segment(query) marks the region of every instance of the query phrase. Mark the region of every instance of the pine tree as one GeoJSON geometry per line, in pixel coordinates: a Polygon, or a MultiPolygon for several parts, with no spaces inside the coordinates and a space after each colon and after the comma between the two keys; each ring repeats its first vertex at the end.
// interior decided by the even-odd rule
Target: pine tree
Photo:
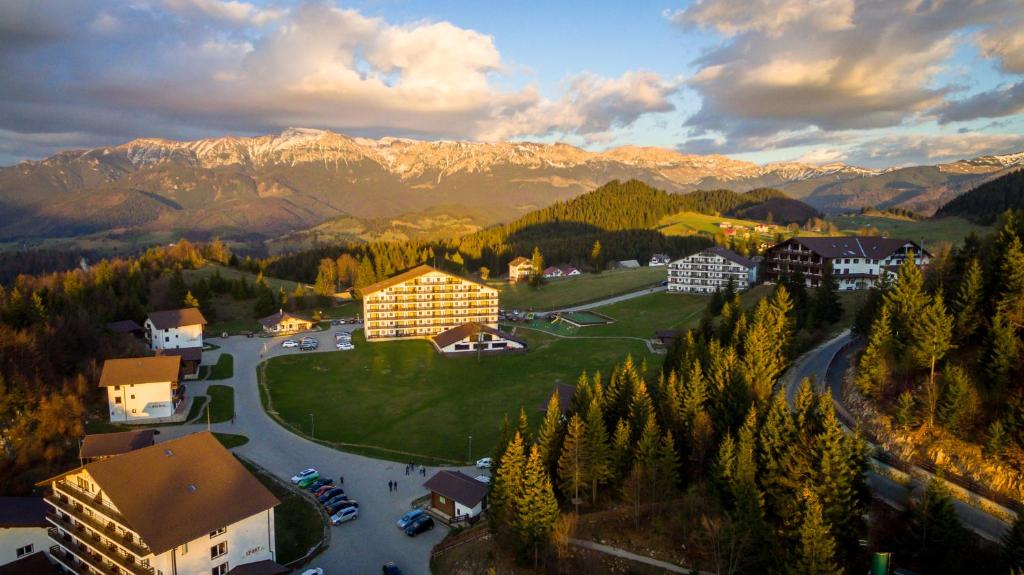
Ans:
{"type": "Polygon", "coordinates": [[[807,491],[804,495],[804,511],[802,523],[799,530],[799,547],[796,561],[792,573],[802,575],[839,575],[844,572],[837,565],[835,554],[835,542],[830,532],[830,527],[823,517],[822,509],[817,497],[813,492],[807,491]]]}
{"type": "Polygon", "coordinates": [[[948,365],[943,372],[943,390],[938,411],[939,422],[947,429],[954,433],[961,431],[973,417],[974,405],[972,390],[973,386],[967,373],[961,367],[948,365]]]}
{"type": "Polygon", "coordinates": [[[1019,513],[1011,528],[1004,535],[1002,539],[1002,553],[1006,568],[1012,572],[1015,570],[1019,572],[1024,572],[1024,515],[1019,513]]]}
{"type": "Polygon", "coordinates": [[[904,391],[898,397],[895,415],[896,422],[903,428],[909,428],[917,424],[916,409],[916,403],[912,393],[909,391],[904,391]]]}
{"type": "MultiPolygon", "coordinates": [[[[915,262],[913,253],[908,252],[906,258],[899,268],[896,284],[885,293],[885,301],[889,306],[892,316],[892,321],[894,340],[899,347],[910,344],[912,336],[912,327],[928,302],[927,296],[923,288],[923,275],[915,262]]],[[[897,349],[897,354],[901,353],[903,349],[897,349]]]]}
{"type": "Polygon", "coordinates": [[[984,288],[981,268],[977,258],[971,258],[967,264],[964,274],[960,281],[953,303],[953,308],[956,318],[955,331],[957,340],[963,342],[970,340],[977,331],[982,322],[982,302],[984,288]]]}
{"type": "Polygon", "coordinates": [[[356,272],[354,287],[360,289],[369,286],[377,281],[376,273],[372,262],[369,256],[363,256],[360,260],[356,272]]]}
{"type": "Polygon", "coordinates": [[[586,413],[584,445],[587,453],[587,463],[586,476],[591,480],[591,501],[596,502],[598,484],[606,483],[612,478],[611,457],[611,449],[599,402],[595,399],[591,403],[586,413]]]}
{"type": "Polygon", "coordinates": [[[655,495],[656,497],[674,493],[679,481],[679,477],[680,465],[676,449],[675,441],[671,430],[667,430],[663,436],[659,447],[656,462],[656,471],[658,480],[659,490],[655,495]]]}
{"type": "Polygon", "coordinates": [[[633,457],[631,437],[633,432],[627,420],[619,420],[616,427],[612,442],[612,467],[614,474],[615,480],[621,480],[632,466],[633,457]]]}
{"type": "Polygon", "coordinates": [[[291,301],[294,309],[298,310],[306,307],[305,296],[305,290],[301,283],[297,283],[291,295],[291,301]]]}
{"type": "Polygon", "coordinates": [[[199,308],[200,304],[198,300],[194,297],[191,291],[187,291],[185,296],[183,299],[183,304],[185,308],[199,308]]]}
{"type": "Polygon", "coordinates": [[[528,445],[533,443],[533,438],[531,433],[527,416],[524,408],[521,407],[516,429],[517,431],[523,439],[524,445],[528,445]]]}
{"type": "Polygon", "coordinates": [[[515,525],[523,543],[533,547],[534,552],[535,568],[538,562],[539,548],[542,543],[546,542],[559,515],[558,504],[553,491],[551,481],[537,447],[533,445],[526,463],[522,481],[522,489],[518,501],[515,525]]]}
{"type": "Polygon", "coordinates": [[[967,539],[967,534],[953,506],[951,495],[943,480],[933,477],[927,485],[920,502],[911,509],[910,530],[912,546],[918,553],[918,557],[925,573],[957,573],[962,558],[963,542],[967,539]]]}
{"type": "Polygon", "coordinates": [[[891,372],[890,362],[893,341],[891,319],[888,305],[883,303],[875,320],[872,325],[867,345],[860,359],[855,382],[861,392],[866,395],[877,399],[882,397],[885,393],[891,372]]]}
{"type": "Polygon", "coordinates": [[[823,268],[819,286],[816,290],[812,301],[810,314],[812,327],[818,327],[836,322],[842,317],[843,311],[842,303],[838,296],[838,289],[831,262],[829,262],[823,268]]]}
{"type": "Polygon", "coordinates": [[[646,385],[641,379],[637,378],[629,407],[630,423],[633,429],[639,432],[643,430],[649,422],[654,420],[654,410],[653,403],[648,393],[646,385]]]}
{"type": "Polygon", "coordinates": [[[985,453],[990,456],[995,457],[1001,457],[1007,445],[1007,436],[1005,426],[1002,421],[997,419],[990,424],[987,435],[985,447],[985,453]]]}
{"type": "Polygon", "coordinates": [[[819,500],[824,517],[831,526],[832,533],[848,559],[852,559],[864,527],[861,520],[864,510],[860,495],[867,490],[863,478],[867,463],[864,449],[858,438],[846,434],[842,429],[832,409],[826,409],[823,415],[823,431],[815,441],[818,462],[811,485],[819,500]]]}
{"type": "Polygon", "coordinates": [[[537,436],[537,444],[542,459],[550,472],[556,468],[559,456],[562,426],[562,414],[557,389],[549,400],[548,405],[537,436]]]}
{"type": "Polygon", "coordinates": [[[1020,238],[1015,233],[1003,252],[1000,279],[1000,296],[996,307],[1005,317],[1008,323],[1016,329],[1024,327],[1024,251],[1020,238]]]}
{"type": "Polygon", "coordinates": [[[942,359],[949,350],[953,348],[952,337],[953,319],[947,312],[941,294],[936,294],[930,303],[924,307],[916,322],[911,324],[913,341],[911,350],[915,360],[920,366],[929,368],[929,379],[925,387],[926,411],[928,425],[932,425],[938,400],[938,392],[935,382],[935,370],[936,362],[942,359]]]}
{"type": "Polygon", "coordinates": [[[584,423],[578,414],[574,414],[568,422],[561,452],[557,464],[558,486],[567,500],[579,499],[581,488],[586,495],[586,487],[590,479],[587,475],[587,468],[589,467],[588,456],[586,449],[586,431],[584,423]]]}
{"type": "Polygon", "coordinates": [[[1019,364],[1021,355],[1020,344],[1016,336],[1014,329],[1001,311],[997,311],[992,320],[988,335],[987,356],[988,354],[987,369],[990,378],[999,386],[1005,389],[1010,383],[1014,372],[1019,364]]]}
{"type": "Polygon", "coordinates": [[[591,267],[594,269],[595,273],[600,273],[604,264],[601,244],[599,240],[595,240],[590,253],[589,259],[591,267]]]}
{"type": "Polygon", "coordinates": [[[495,478],[493,487],[490,494],[491,512],[495,518],[495,526],[500,527],[514,524],[518,507],[521,505],[526,462],[523,437],[517,432],[513,437],[495,470],[495,478]]]}

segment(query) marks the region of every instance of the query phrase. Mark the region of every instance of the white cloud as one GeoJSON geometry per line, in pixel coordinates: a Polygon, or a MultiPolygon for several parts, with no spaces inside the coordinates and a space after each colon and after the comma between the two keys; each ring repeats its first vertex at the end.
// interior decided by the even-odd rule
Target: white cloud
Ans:
{"type": "Polygon", "coordinates": [[[1024,150],[1024,135],[1014,134],[991,134],[967,133],[945,135],[905,134],[880,137],[854,146],[849,153],[852,162],[857,164],[895,166],[947,162],[963,159],[968,159],[984,155],[1003,154],[1024,150]]]}
{"type": "Polygon", "coordinates": [[[1017,74],[1024,74],[1024,2],[1020,2],[1014,13],[1008,14],[1008,18],[1000,24],[980,33],[978,37],[979,46],[986,57],[999,59],[1002,68],[1005,72],[1017,74]]]}
{"type": "Polygon", "coordinates": [[[164,5],[170,10],[183,16],[192,18],[209,19],[237,26],[248,25],[255,25],[260,26],[279,19],[285,13],[281,10],[269,8],[260,8],[251,3],[235,0],[163,0],[164,5]]]}
{"type": "Polygon", "coordinates": [[[820,165],[844,161],[847,157],[847,153],[843,151],[831,148],[815,148],[800,155],[795,161],[797,162],[820,165]]]}
{"type": "Polygon", "coordinates": [[[671,11],[668,15],[673,22],[683,25],[694,25],[704,28],[712,28],[729,36],[752,31],[760,32],[772,37],[779,37],[790,28],[797,25],[812,25],[815,29],[835,31],[853,28],[854,0],[758,0],[734,1],[700,0],[686,9],[671,11]]]}

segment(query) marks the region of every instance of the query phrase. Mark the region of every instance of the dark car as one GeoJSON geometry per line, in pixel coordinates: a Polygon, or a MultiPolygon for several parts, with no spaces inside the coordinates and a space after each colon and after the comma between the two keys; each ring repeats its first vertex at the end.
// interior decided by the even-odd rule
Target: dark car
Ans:
{"type": "Polygon", "coordinates": [[[344,498],[327,506],[325,509],[328,515],[333,515],[343,509],[350,507],[358,508],[359,506],[357,502],[348,500],[346,496],[339,496],[339,498],[344,497],[344,498]]]}
{"type": "Polygon", "coordinates": [[[410,524],[405,529],[405,533],[412,538],[419,534],[434,528],[434,520],[429,516],[424,516],[410,524]]]}
{"type": "Polygon", "coordinates": [[[402,575],[402,571],[398,568],[395,562],[387,562],[382,567],[382,575],[402,575]]]}
{"type": "Polygon", "coordinates": [[[345,493],[344,488],[336,487],[329,490],[323,494],[318,498],[321,503],[325,503],[334,497],[345,493]]]}
{"type": "Polygon", "coordinates": [[[334,480],[330,478],[325,478],[321,477],[306,489],[310,492],[314,493],[324,486],[330,485],[334,485],[334,480]]]}

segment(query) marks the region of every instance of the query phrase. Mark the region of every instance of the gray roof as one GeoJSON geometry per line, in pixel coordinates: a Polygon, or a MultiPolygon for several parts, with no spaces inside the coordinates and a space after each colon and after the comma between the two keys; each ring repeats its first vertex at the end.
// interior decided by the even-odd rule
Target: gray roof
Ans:
{"type": "Polygon", "coordinates": [[[757,267],[755,262],[721,246],[714,246],[704,250],[706,251],[724,258],[744,267],[749,268],[757,267]]]}
{"type": "Polygon", "coordinates": [[[489,491],[487,485],[459,471],[442,470],[438,472],[422,485],[429,490],[444,496],[470,508],[474,507],[484,499],[489,491]]]}
{"type": "Polygon", "coordinates": [[[788,240],[779,246],[792,242],[798,243],[811,250],[822,257],[831,258],[843,257],[864,258],[879,260],[887,257],[903,246],[911,243],[915,252],[930,255],[917,244],[911,240],[876,236],[828,236],[824,237],[798,237],[788,240]]]}

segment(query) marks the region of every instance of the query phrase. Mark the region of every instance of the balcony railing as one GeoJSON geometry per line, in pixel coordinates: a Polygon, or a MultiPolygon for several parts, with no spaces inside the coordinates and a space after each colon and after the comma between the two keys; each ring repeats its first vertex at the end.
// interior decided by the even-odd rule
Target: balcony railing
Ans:
{"type": "Polygon", "coordinates": [[[105,540],[99,533],[88,529],[83,525],[62,531],[53,526],[46,531],[52,539],[63,546],[84,559],[88,558],[110,567],[116,572],[120,569],[127,573],[135,575],[153,575],[153,567],[144,562],[139,561],[109,540],[105,540]]]}
{"type": "MultiPolygon", "coordinates": [[[[50,503],[62,511],[74,517],[74,519],[104,536],[113,543],[122,547],[137,556],[140,560],[152,554],[150,550],[142,544],[140,539],[122,534],[110,523],[104,524],[94,518],[79,512],[69,504],[56,499],[46,498],[50,503]]],[[[69,531],[77,528],[73,522],[54,513],[47,513],[46,517],[52,523],[69,531]]]]}
{"type": "Polygon", "coordinates": [[[51,556],[58,560],[62,565],[73,573],[83,575],[90,575],[97,572],[103,575],[125,575],[116,566],[108,561],[104,561],[100,556],[91,552],[82,544],[77,544],[72,541],[65,542],[60,535],[50,537],[60,544],[49,547],[51,556]]]}
{"type": "Polygon", "coordinates": [[[125,518],[117,511],[102,501],[98,494],[90,493],[65,480],[61,480],[54,483],[54,493],[64,495],[84,506],[116,523],[125,530],[132,531],[125,518]]]}

